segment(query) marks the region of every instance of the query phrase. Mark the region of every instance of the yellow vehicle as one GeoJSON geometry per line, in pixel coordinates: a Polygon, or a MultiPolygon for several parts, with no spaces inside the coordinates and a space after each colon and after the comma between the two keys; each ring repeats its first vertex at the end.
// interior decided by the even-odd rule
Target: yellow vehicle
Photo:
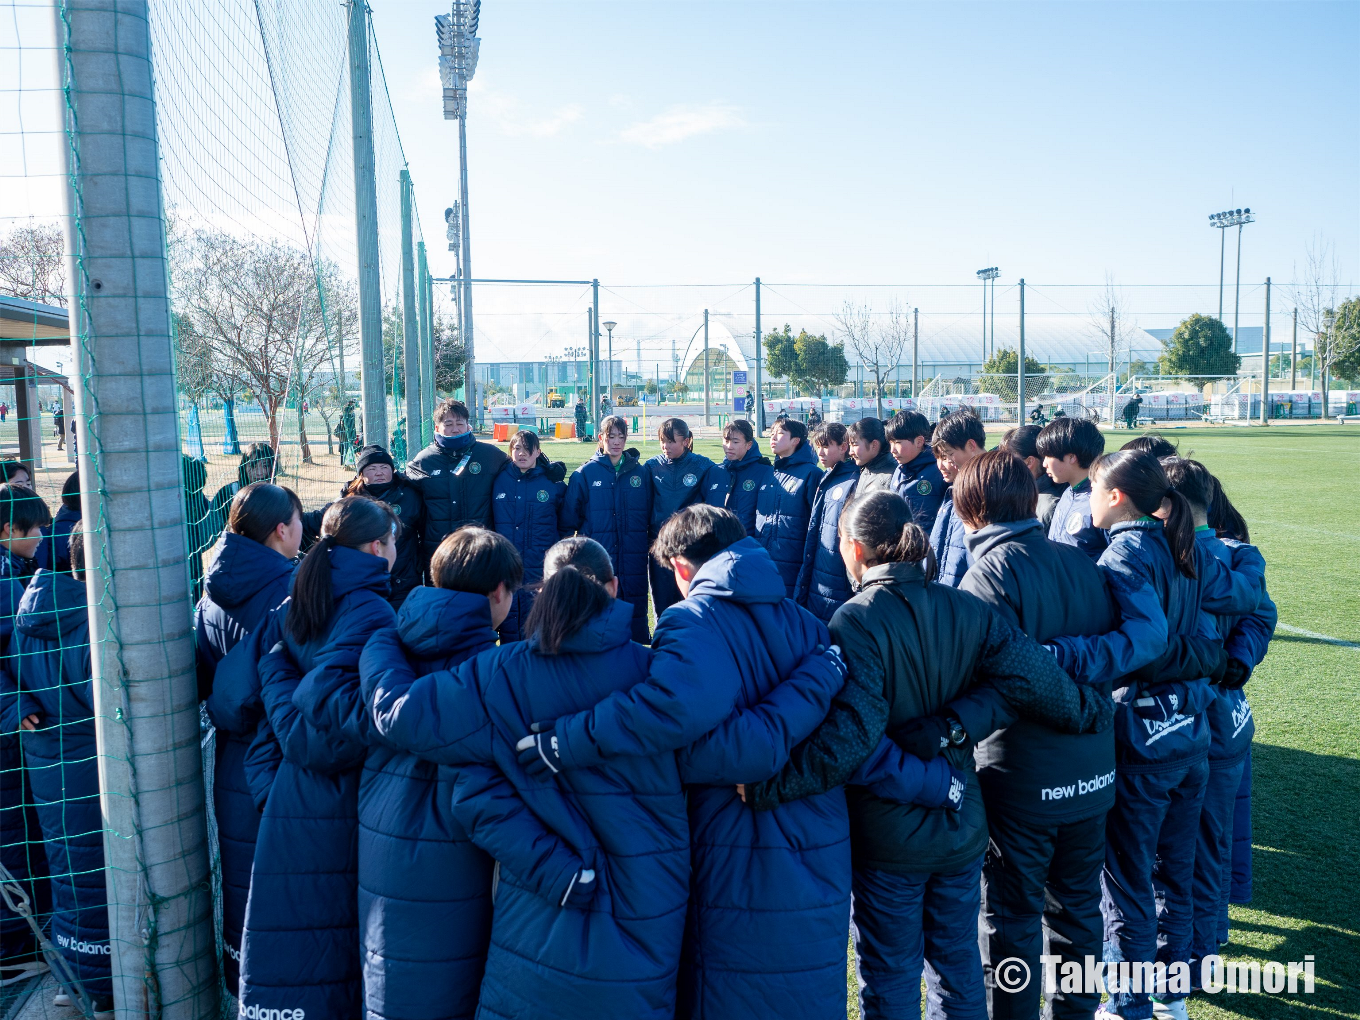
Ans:
{"type": "Polygon", "coordinates": [[[616,385],[613,389],[613,403],[615,407],[630,407],[637,406],[637,387],[628,387],[616,385]]]}
{"type": "Polygon", "coordinates": [[[564,394],[560,393],[554,388],[547,391],[545,398],[546,406],[550,408],[564,408],[566,405],[566,399],[564,394]]]}

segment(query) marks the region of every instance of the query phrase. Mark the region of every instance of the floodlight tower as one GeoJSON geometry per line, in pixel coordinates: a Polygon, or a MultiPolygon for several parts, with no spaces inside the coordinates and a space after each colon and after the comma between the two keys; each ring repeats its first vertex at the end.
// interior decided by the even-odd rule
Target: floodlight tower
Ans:
{"type": "Polygon", "coordinates": [[[466,356],[465,391],[469,396],[470,410],[477,422],[482,421],[481,402],[478,398],[474,370],[474,342],[471,291],[467,140],[466,135],[467,87],[475,72],[479,54],[480,40],[477,36],[481,0],[452,0],[451,14],[435,17],[440,56],[439,63],[443,91],[444,119],[457,120],[459,136],[460,254],[459,268],[462,293],[460,329],[466,356]]]}
{"type": "Polygon", "coordinates": [[[992,315],[992,353],[994,353],[994,281],[1000,274],[998,267],[990,267],[976,271],[976,275],[983,284],[983,330],[982,361],[985,365],[988,353],[987,332],[987,309],[988,305],[987,294],[988,283],[991,282],[992,315]]]}
{"type": "Polygon", "coordinates": [[[607,391],[612,412],[614,394],[613,389],[614,382],[612,372],[612,331],[616,327],[617,323],[613,321],[605,321],[600,324],[607,330],[608,338],[607,383],[607,391]]]}
{"type": "MultiPolygon", "coordinates": [[[[1238,303],[1240,299],[1240,261],[1242,228],[1255,220],[1250,208],[1223,211],[1209,216],[1211,226],[1222,231],[1234,226],[1238,227],[1237,250],[1237,279],[1235,291],[1235,311],[1233,337],[1233,350],[1235,354],[1238,349],[1237,327],[1238,323],[1238,303]]],[[[1225,248],[1225,234],[1221,234],[1220,282],[1219,321],[1223,321],[1223,299],[1225,248]]]]}
{"type": "Polygon", "coordinates": [[[445,210],[446,228],[446,236],[448,243],[448,251],[454,254],[454,281],[450,287],[450,294],[455,304],[455,320],[461,337],[464,325],[462,315],[462,303],[461,242],[461,203],[457,200],[445,210]]]}

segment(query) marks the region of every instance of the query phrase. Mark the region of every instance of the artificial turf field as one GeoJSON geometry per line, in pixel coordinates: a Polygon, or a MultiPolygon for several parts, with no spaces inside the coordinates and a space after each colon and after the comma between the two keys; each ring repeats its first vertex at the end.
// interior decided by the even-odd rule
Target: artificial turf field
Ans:
{"type": "MultiPolygon", "coordinates": [[[[1268,564],[1268,587],[1279,608],[1280,624],[1268,655],[1247,686],[1256,722],[1253,793],[1254,901],[1231,907],[1232,939],[1222,952],[1226,958],[1289,962],[1315,956],[1316,989],[1313,995],[1205,995],[1190,1000],[1189,1013],[1198,1020],[1239,1016],[1266,1018],[1324,1016],[1360,1018],[1360,717],[1360,426],[1278,425],[1157,430],[1216,474],[1245,518],[1268,564]]],[[[574,468],[594,451],[590,444],[549,443],[545,452],[574,468]]],[[[719,441],[696,442],[696,450],[716,460],[723,456],[719,441]]],[[[1115,449],[1131,435],[1121,430],[1107,434],[1107,449],[1115,449]]],[[[659,453],[655,439],[641,446],[645,457],[659,453]]],[[[999,443],[1000,433],[989,433],[989,446],[999,443]]],[[[849,1016],[858,1018],[852,991],[849,1016]]]]}

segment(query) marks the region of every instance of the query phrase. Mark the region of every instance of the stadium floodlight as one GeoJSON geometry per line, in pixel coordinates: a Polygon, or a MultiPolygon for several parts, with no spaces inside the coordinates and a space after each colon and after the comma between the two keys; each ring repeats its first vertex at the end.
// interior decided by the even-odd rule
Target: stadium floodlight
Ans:
{"type": "MultiPolygon", "coordinates": [[[[1234,226],[1238,227],[1237,260],[1237,296],[1235,302],[1240,296],[1240,262],[1242,229],[1246,224],[1254,222],[1255,218],[1250,208],[1237,208],[1209,215],[1210,226],[1221,230],[1220,259],[1220,280],[1219,321],[1223,322],[1223,295],[1224,283],[1226,230],[1234,226]]],[[[1237,311],[1235,307],[1235,319],[1233,335],[1233,351],[1237,351],[1237,311]]]]}
{"type": "Polygon", "coordinates": [[[600,323],[606,330],[608,335],[607,362],[607,382],[609,398],[612,408],[613,396],[612,353],[612,331],[618,325],[613,321],[605,321],[600,323]]]}
{"type": "Polygon", "coordinates": [[[991,281],[992,291],[992,351],[994,355],[994,318],[995,310],[994,281],[1000,274],[998,267],[988,267],[977,271],[976,275],[983,285],[983,330],[982,361],[985,365],[988,354],[987,327],[987,313],[988,303],[987,286],[991,281]]]}

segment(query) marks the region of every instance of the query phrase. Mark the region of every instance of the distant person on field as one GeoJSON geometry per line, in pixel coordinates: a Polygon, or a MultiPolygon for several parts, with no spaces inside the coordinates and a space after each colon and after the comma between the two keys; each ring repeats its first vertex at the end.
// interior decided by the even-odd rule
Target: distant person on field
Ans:
{"type": "Polygon", "coordinates": [[[54,410],[54,433],[57,440],[57,449],[62,451],[65,447],[65,417],[64,412],[61,406],[57,405],[54,410]]]}
{"type": "Polygon", "coordinates": [[[578,397],[574,410],[574,414],[576,429],[576,434],[579,441],[584,442],[588,441],[587,431],[588,419],[588,412],[583,398],[578,397]]]}
{"type": "Polygon", "coordinates": [[[64,481],[61,493],[61,505],[51,525],[44,529],[44,537],[35,555],[35,560],[40,568],[65,572],[71,570],[68,543],[70,532],[82,519],[81,485],[78,472],[72,472],[64,481]]]}
{"type": "Polygon", "coordinates": [[[1131,430],[1135,427],[1137,418],[1143,401],[1141,394],[1135,394],[1134,398],[1129,401],[1125,406],[1123,410],[1123,415],[1127,428],[1131,430]]]}

